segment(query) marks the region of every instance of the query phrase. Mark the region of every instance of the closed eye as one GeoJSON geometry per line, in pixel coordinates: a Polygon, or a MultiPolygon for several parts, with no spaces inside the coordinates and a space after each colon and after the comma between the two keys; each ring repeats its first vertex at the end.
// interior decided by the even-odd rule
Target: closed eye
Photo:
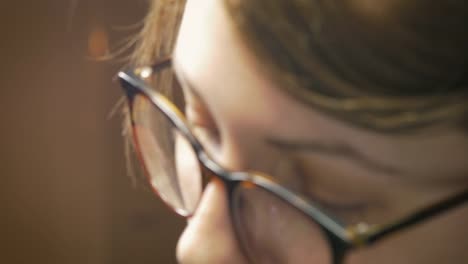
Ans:
{"type": "Polygon", "coordinates": [[[220,141],[220,136],[218,128],[216,123],[211,113],[206,105],[198,94],[194,92],[193,88],[190,88],[182,83],[182,87],[184,95],[185,101],[185,114],[188,122],[191,129],[194,134],[205,147],[209,147],[218,146],[220,141]]]}
{"type": "Polygon", "coordinates": [[[325,198],[319,197],[318,195],[312,194],[309,192],[305,194],[307,198],[315,204],[319,204],[320,208],[329,214],[334,216],[348,224],[360,222],[368,217],[365,216],[369,213],[370,205],[363,202],[341,202],[331,201],[325,198]]]}

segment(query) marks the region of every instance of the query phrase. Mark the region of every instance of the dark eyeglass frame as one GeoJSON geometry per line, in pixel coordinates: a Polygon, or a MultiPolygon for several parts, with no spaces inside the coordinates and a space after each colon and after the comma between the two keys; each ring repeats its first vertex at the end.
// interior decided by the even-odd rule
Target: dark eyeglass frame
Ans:
{"type": "MultiPolygon", "coordinates": [[[[468,201],[468,189],[444,200],[422,209],[397,221],[383,225],[369,226],[361,224],[346,226],[334,217],[328,215],[319,209],[319,207],[301,196],[296,194],[277,183],[269,176],[256,173],[227,171],[210,158],[200,143],[191,131],[183,114],[172,102],[163,95],[151,88],[149,84],[145,82],[141,76],[142,72],[149,71],[153,74],[172,66],[172,58],[166,58],[152,66],[135,68],[119,71],[118,76],[120,83],[126,94],[131,118],[132,126],[135,130],[135,122],[133,118],[133,101],[136,95],[141,95],[147,98],[159,112],[164,114],[173,125],[191,143],[203,171],[204,177],[210,176],[219,178],[225,185],[227,190],[231,217],[233,219],[233,202],[232,195],[237,186],[241,184],[248,184],[266,191],[274,195],[299,210],[306,215],[319,226],[327,237],[333,254],[333,264],[341,264],[346,253],[352,249],[370,245],[392,234],[433,218],[468,201]]],[[[141,155],[135,133],[133,133],[136,151],[141,155]]],[[[145,162],[140,158],[141,163],[145,168],[145,162]]],[[[182,216],[189,217],[179,211],[182,216]]]]}

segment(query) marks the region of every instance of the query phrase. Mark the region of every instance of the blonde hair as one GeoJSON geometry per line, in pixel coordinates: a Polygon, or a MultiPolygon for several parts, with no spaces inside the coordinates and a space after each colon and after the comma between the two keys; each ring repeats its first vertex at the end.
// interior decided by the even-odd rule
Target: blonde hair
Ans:
{"type": "MultiPolygon", "coordinates": [[[[468,45],[468,10],[460,1],[446,1],[435,4],[424,1],[396,1],[386,10],[381,10],[378,17],[368,16],[360,10],[360,0],[344,2],[311,0],[271,0],[267,1],[247,0],[224,0],[226,8],[243,39],[258,57],[269,76],[291,95],[323,112],[353,125],[384,132],[410,132],[430,125],[441,124],[466,127],[468,118],[468,81],[467,77],[468,45]]],[[[186,0],[153,0],[134,55],[135,64],[150,64],[159,58],[171,54],[186,0]]]]}
{"type": "Polygon", "coordinates": [[[132,60],[133,63],[139,66],[145,66],[150,65],[162,57],[166,57],[172,53],[181,19],[186,0],[152,0],[150,6],[149,11],[145,20],[144,26],[137,37],[136,47],[133,53],[132,60]]]}

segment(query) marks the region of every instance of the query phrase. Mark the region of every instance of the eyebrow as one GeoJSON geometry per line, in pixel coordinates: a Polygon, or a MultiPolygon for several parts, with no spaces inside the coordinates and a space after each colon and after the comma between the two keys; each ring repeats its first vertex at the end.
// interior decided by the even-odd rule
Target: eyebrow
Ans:
{"type": "Polygon", "coordinates": [[[307,141],[293,141],[276,138],[268,138],[267,141],[270,144],[280,148],[292,151],[302,151],[344,158],[356,162],[371,171],[394,175],[402,174],[401,170],[392,166],[372,159],[348,144],[341,142],[329,142],[307,141]]]}

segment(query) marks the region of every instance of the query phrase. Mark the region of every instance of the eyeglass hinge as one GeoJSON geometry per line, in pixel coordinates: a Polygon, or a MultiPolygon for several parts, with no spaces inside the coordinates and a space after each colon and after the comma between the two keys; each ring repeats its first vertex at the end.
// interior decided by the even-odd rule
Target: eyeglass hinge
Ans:
{"type": "Polygon", "coordinates": [[[370,225],[366,223],[360,223],[355,225],[354,225],[347,228],[346,231],[348,237],[352,244],[357,247],[361,247],[367,245],[369,241],[370,236],[378,229],[378,225],[370,225]]]}

